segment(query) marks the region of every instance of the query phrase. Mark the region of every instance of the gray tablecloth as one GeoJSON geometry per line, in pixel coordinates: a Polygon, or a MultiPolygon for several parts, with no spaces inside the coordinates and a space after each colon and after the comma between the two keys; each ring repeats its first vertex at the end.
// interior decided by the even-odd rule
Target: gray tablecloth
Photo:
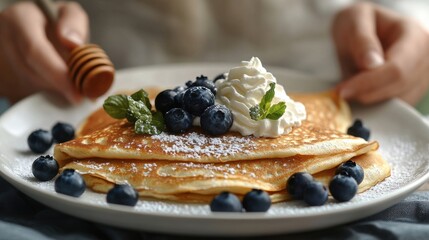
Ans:
{"type": "MultiPolygon", "coordinates": [[[[84,220],[67,215],[52,209],[37,202],[17,190],[2,178],[0,178],[0,239],[29,239],[33,240],[44,239],[207,239],[207,237],[174,236],[157,233],[142,232],[126,230],[84,220]]],[[[290,235],[281,235],[250,238],[244,239],[429,239],[429,192],[416,192],[394,206],[378,214],[356,222],[323,230],[290,235]]]]}

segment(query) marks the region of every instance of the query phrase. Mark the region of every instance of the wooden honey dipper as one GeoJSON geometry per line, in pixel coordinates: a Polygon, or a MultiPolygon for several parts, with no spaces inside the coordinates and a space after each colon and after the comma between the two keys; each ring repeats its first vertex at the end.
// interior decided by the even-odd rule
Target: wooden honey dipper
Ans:
{"type": "MultiPolygon", "coordinates": [[[[92,44],[84,44],[73,49],[67,61],[67,64],[69,71],[68,77],[73,83],[76,89],[83,95],[89,98],[96,98],[104,94],[111,86],[113,82],[115,73],[114,66],[107,55],[98,45],[92,44]]],[[[36,0],[36,3],[41,9],[51,23],[55,24],[57,18],[58,12],[54,3],[50,0],[36,0]]]]}

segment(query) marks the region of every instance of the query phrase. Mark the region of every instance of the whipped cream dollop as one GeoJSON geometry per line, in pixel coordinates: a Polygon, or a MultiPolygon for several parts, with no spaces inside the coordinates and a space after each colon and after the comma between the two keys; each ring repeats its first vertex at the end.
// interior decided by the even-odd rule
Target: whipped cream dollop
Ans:
{"type": "Polygon", "coordinates": [[[216,97],[216,103],[224,105],[230,109],[233,115],[234,121],[230,130],[240,132],[243,136],[252,135],[259,137],[276,137],[290,132],[294,126],[299,126],[306,117],[306,111],[304,105],[291,99],[286,93],[282,85],[277,84],[276,78],[262,66],[261,62],[257,57],[253,57],[248,61],[243,61],[241,66],[232,68],[227,75],[226,79],[216,81],[217,92],[216,97]],[[250,108],[259,104],[264,95],[270,88],[269,83],[276,83],[275,88],[275,94],[272,103],[285,102],[286,106],[285,113],[277,120],[265,119],[257,120],[253,120],[250,115],[250,108]]]}

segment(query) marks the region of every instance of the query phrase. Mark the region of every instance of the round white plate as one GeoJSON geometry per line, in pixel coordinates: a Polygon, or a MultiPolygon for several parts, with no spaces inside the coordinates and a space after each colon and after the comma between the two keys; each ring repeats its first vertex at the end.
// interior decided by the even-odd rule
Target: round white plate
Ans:
{"type": "MultiPolygon", "coordinates": [[[[386,209],[401,200],[424,183],[429,177],[429,164],[427,159],[429,155],[429,128],[415,111],[400,101],[394,100],[368,108],[353,107],[354,117],[361,118],[372,131],[371,138],[380,142],[380,151],[392,166],[392,175],[383,182],[346,203],[337,203],[331,199],[326,205],[318,207],[309,207],[299,201],[274,204],[267,213],[211,213],[208,205],[200,204],[181,204],[159,201],[141,201],[134,207],[110,205],[105,202],[105,195],[87,191],[79,199],[55,193],[52,181],[38,183],[31,174],[31,164],[39,156],[29,152],[26,140],[30,132],[38,128],[49,129],[58,121],[68,122],[77,126],[88,113],[101,106],[103,98],[95,102],[88,101],[76,107],[68,107],[52,96],[38,94],[25,99],[8,110],[0,119],[0,175],[27,195],[53,208],[71,215],[98,222],[138,230],[197,235],[225,235],[236,236],[274,234],[313,230],[341,224],[362,218],[386,209]]],[[[133,69],[119,72],[114,86],[110,93],[123,89],[133,90],[147,86],[161,86],[170,87],[179,85],[202,74],[207,75],[211,78],[235,65],[231,64],[186,64],[133,69]]],[[[283,69],[268,68],[285,87],[286,91],[314,91],[327,89],[329,86],[310,77],[283,69]]]]}

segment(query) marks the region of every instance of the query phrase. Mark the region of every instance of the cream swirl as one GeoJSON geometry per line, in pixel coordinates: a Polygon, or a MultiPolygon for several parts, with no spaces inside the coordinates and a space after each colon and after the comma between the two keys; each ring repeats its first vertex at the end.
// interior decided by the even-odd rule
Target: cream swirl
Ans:
{"type": "Polygon", "coordinates": [[[282,101],[286,103],[286,109],[284,115],[277,120],[264,119],[256,121],[251,118],[249,112],[251,107],[259,104],[266,91],[270,88],[269,84],[277,82],[275,77],[263,67],[260,60],[256,57],[252,57],[249,61],[243,61],[241,66],[230,69],[226,79],[217,81],[216,84],[217,89],[216,102],[224,105],[230,109],[233,115],[234,121],[230,130],[240,132],[243,136],[252,135],[259,137],[277,137],[283,134],[287,134],[291,131],[293,126],[299,126],[306,117],[306,112],[303,104],[292,100],[286,93],[282,85],[276,84],[274,98],[271,102],[274,104],[282,101]]]}

